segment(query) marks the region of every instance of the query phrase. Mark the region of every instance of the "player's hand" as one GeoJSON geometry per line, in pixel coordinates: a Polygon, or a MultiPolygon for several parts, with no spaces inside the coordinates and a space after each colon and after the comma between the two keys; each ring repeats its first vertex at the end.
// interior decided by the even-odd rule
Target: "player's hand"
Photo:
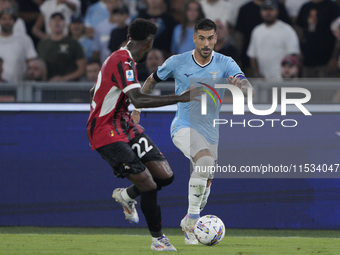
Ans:
{"type": "Polygon", "coordinates": [[[231,76],[229,76],[228,80],[227,78],[228,83],[237,87],[241,89],[242,87],[242,85],[241,80],[235,77],[231,76]]]}
{"type": "Polygon", "coordinates": [[[200,100],[196,98],[205,92],[202,89],[201,91],[201,87],[199,87],[196,88],[192,85],[190,88],[183,92],[180,96],[180,100],[179,102],[199,101],[201,101],[200,100]]]}
{"type": "Polygon", "coordinates": [[[135,110],[133,110],[131,114],[131,117],[136,124],[139,124],[140,120],[140,112],[135,110]]]}

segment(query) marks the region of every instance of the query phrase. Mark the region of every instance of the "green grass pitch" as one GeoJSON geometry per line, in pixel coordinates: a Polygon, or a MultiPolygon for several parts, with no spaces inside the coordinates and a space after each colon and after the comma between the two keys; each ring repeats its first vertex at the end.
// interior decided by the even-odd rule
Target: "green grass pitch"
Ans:
{"type": "MultiPolygon", "coordinates": [[[[151,239],[146,229],[138,228],[52,228],[26,227],[0,227],[0,255],[7,255],[88,255],[125,254],[134,255],[155,254],[159,252],[150,251],[151,239]]],[[[220,254],[233,255],[315,255],[319,254],[326,255],[340,255],[340,231],[314,231],[292,230],[244,230],[228,229],[225,237],[222,242],[215,246],[210,247],[201,245],[193,246],[188,246],[184,245],[183,236],[180,229],[164,229],[164,233],[168,236],[173,245],[178,249],[178,254],[203,255],[216,255],[220,254]]]]}

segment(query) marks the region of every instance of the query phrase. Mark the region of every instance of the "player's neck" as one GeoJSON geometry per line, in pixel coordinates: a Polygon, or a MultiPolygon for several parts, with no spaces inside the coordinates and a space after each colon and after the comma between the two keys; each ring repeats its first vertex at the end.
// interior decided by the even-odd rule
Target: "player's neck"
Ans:
{"type": "Polygon", "coordinates": [[[210,62],[213,54],[211,53],[209,57],[205,58],[200,55],[196,49],[194,51],[194,55],[195,61],[199,64],[203,66],[210,62]]]}

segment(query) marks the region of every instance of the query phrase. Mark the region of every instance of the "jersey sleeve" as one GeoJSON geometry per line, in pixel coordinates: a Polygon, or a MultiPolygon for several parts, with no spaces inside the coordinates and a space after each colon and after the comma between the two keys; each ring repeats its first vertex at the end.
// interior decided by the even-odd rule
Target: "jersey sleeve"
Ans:
{"type": "Polygon", "coordinates": [[[127,56],[126,56],[119,58],[119,59],[116,63],[116,67],[112,79],[115,80],[119,88],[125,93],[126,93],[130,90],[136,88],[140,88],[141,86],[138,80],[137,75],[135,61],[134,63],[133,59],[127,56]]]}
{"type": "Polygon", "coordinates": [[[156,81],[163,81],[168,79],[169,78],[173,78],[173,73],[175,69],[176,64],[175,63],[175,56],[172,56],[165,61],[162,66],[158,67],[158,68],[157,72],[154,73],[154,77],[156,81]]]}
{"type": "Polygon", "coordinates": [[[228,58],[227,67],[227,73],[228,77],[230,76],[237,77],[242,80],[243,79],[245,79],[244,73],[243,72],[238,65],[232,58],[228,58]]]}

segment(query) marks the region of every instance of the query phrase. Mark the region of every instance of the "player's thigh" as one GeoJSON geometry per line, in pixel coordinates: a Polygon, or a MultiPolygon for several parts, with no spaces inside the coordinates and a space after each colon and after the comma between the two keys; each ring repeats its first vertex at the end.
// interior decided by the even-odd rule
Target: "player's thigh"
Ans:
{"type": "Polygon", "coordinates": [[[134,151],[136,155],[140,160],[147,168],[150,172],[153,177],[160,179],[166,179],[172,176],[173,173],[169,164],[164,156],[154,142],[144,133],[143,133],[131,140],[129,143],[131,147],[134,151]]]}
{"type": "Polygon", "coordinates": [[[197,160],[193,161],[193,160],[197,154],[203,154],[202,156],[211,154],[211,156],[213,156],[216,160],[216,156],[214,151],[211,151],[212,149],[209,142],[199,133],[194,129],[190,128],[182,128],[175,133],[172,139],[176,147],[182,151],[182,153],[194,163],[197,160]]]}
{"type": "Polygon", "coordinates": [[[122,142],[114,142],[116,143],[109,144],[99,148],[97,150],[103,159],[109,163],[113,170],[114,175],[117,177],[123,178],[130,174],[137,174],[145,171],[145,166],[136,155],[130,147],[128,143],[122,142]]]}

